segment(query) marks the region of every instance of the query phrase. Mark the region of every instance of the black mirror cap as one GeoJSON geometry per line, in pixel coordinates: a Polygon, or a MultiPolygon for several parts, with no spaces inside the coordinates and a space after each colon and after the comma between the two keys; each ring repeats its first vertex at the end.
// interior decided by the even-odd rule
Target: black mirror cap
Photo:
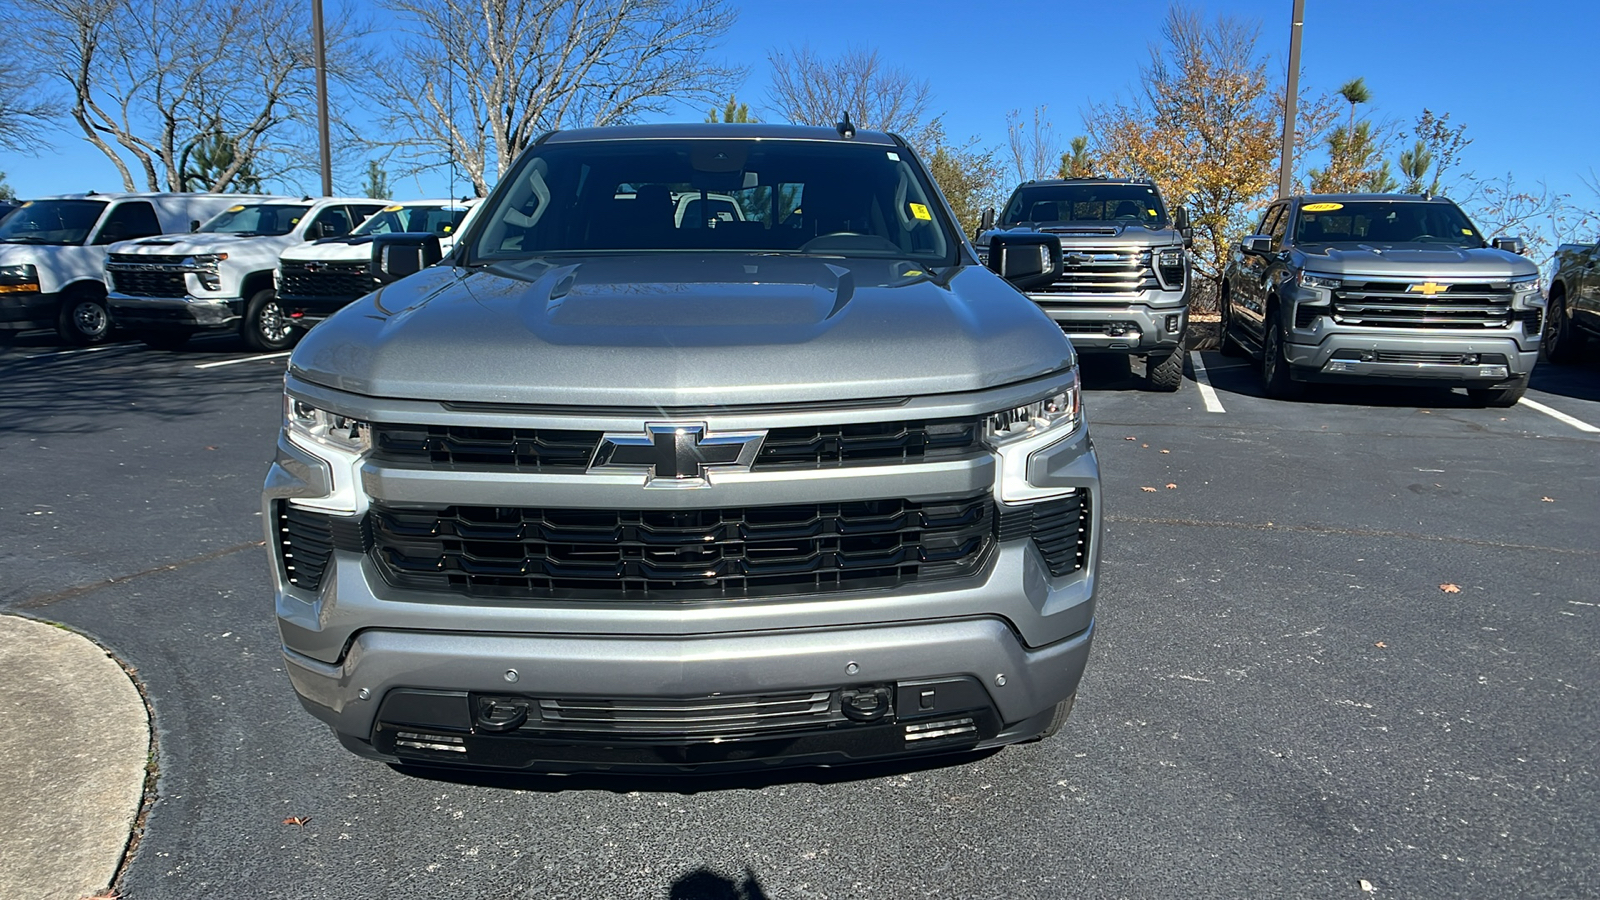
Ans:
{"type": "Polygon", "coordinates": [[[1252,254],[1265,255],[1270,253],[1272,249],[1272,239],[1270,235],[1256,234],[1247,236],[1241,240],[1241,248],[1243,252],[1252,254]]]}
{"type": "Polygon", "coordinates": [[[1174,229],[1182,236],[1186,249],[1193,246],[1193,230],[1188,211],[1186,207],[1178,207],[1173,214],[1173,221],[1174,229]]]}
{"type": "Polygon", "coordinates": [[[408,276],[437,263],[442,259],[441,245],[436,235],[421,233],[396,233],[375,236],[372,242],[371,271],[380,283],[387,284],[408,276]]]}
{"type": "Polygon", "coordinates": [[[201,225],[201,221],[197,219],[191,219],[189,223],[189,233],[197,233],[201,225]]]}
{"type": "Polygon", "coordinates": [[[996,216],[994,208],[991,207],[984,210],[981,216],[980,225],[980,232],[991,230],[994,226],[996,216]]]}
{"type": "Polygon", "coordinates": [[[1528,245],[1521,237],[1497,237],[1491,242],[1491,246],[1496,249],[1520,255],[1526,255],[1528,245]]]}
{"type": "Polygon", "coordinates": [[[987,262],[988,267],[1020,290],[1024,291],[1050,284],[1059,278],[1062,271],[1062,250],[1059,237],[1054,234],[1005,232],[991,236],[987,262]]]}

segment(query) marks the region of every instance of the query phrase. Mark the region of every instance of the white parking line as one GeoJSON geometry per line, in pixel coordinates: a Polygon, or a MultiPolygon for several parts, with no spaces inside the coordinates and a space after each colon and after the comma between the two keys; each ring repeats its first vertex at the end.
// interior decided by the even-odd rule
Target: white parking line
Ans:
{"type": "Polygon", "coordinates": [[[1206,410],[1212,413],[1224,413],[1225,410],[1211,384],[1204,364],[1198,351],[1191,351],[1190,356],[1197,386],[1201,394],[1206,410]]]}
{"type": "Polygon", "coordinates": [[[126,343],[108,344],[80,349],[30,355],[22,358],[26,360],[31,360],[83,354],[113,349],[127,349],[130,345],[126,343]]]}
{"type": "Polygon", "coordinates": [[[283,351],[281,352],[225,360],[196,365],[195,369],[208,369],[255,361],[266,360],[288,356],[293,351],[283,351]]]}
{"type": "Polygon", "coordinates": [[[1530,399],[1524,397],[1518,401],[1520,405],[1525,406],[1550,416],[1583,432],[1590,433],[1600,433],[1600,428],[1585,422],[1560,411],[1530,399]]]}

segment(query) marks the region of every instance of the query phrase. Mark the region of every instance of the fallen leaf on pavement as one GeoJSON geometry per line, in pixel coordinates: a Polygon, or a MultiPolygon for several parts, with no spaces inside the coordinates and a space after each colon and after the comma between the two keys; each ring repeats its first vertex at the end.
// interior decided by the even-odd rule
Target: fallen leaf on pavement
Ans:
{"type": "Polygon", "coordinates": [[[214,445],[208,445],[204,448],[209,451],[213,451],[218,448],[214,445]]]}
{"type": "Polygon", "coordinates": [[[1377,641],[1379,642],[1375,642],[1374,646],[1378,648],[1385,648],[1387,647],[1386,643],[1382,641],[1377,641]]]}
{"type": "Polygon", "coordinates": [[[1553,497],[1546,496],[1541,497],[1541,502],[1555,502],[1553,497]]]}
{"type": "Polygon", "coordinates": [[[1123,439],[1129,441],[1135,441],[1138,439],[1134,436],[1128,436],[1123,439]]]}
{"type": "Polygon", "coordinates": [[[1173,489],[1177,489],[1177,484],[1173,483],[1168,483],[1165,487],[1170,490],[1173,489]]]}
{"type": "Polygon", "coordinates": [[[1439,586],[1441,591],[1453,594],[1461,592],[1461,588],[1457,585],[1452,583],[1444,583],[1439,586]]]}
{"type": "Polygon", "coordinates": [[[1367,893],[1374,893],[1376,890],[1375,886],[1369,881],[1365,879],[1358,879],[1358,884],[1361,890],[1367,893]]]}
{"type": "Polygon", "coordinates": [[[297,826],[303,829],[311,820],[311,817],[307,816],[303,817],[288,817],[283,820],[283,824],[297,826]]]}
{"type": "Polygon", "coordinates": [[[1150,444],[1145,443],[1140,445],[1143,448],[1148,448],[1150,444]]]}
{"type": "Polygon", "coordinates": [[[1163,449],[1159,451],[1159,452],[1163,454],[1170,454],[1171,451],[1167,449],[1163,449]]]}
{"type": "Polygon", "coordinates": [[[1141,486],[1141,491],[1146,492],[1155,492],[1158,490],[1154,487],[1148,486],[1141,486]]]}

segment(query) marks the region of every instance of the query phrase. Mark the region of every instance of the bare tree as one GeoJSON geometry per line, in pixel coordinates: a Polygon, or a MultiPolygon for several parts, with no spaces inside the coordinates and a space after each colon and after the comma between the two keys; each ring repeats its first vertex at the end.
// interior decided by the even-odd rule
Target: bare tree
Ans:
{"type": "Polygon", "coordinates": [[[796,124],[833,126],[847,113],[857,127],[900,134],[917,146],[932,145],[936,120],[927,117],[932,88],[927,80],[916,79],[907,70],[886,64],[876,48],[851,47],[837,58],[822,58],[806,45],[786,51],[774,50],[767,53],[773,76],[768,101],[781,118],[796,124]]]}
{"type": "Polygon", "coordinates": [[[466,5],[450,0],[388,0],[409,31],[390,79],[373,83],[375,99],[386,109],[397,159],[409,167],[406,173],[459,164],[480,196],[540,134],[551,129],[629,123],[648,113],[666,111],[674,102],[715,103],[726,97],[743,72],[713,60],[712,51],[736,18],[724,0],[484,0],[466,5]]]}
{"type": "Polygon", "coordinates": [[[28,74],[34,69],[21,63],[14,49],[15,45],[8,42],[0,48],[0,150],[19,153],[33,153],[45,145],[42,133],[51,127],[60,109],[54,98],[44,95],[28,74]]]}
{"type": "Polygon", "coordinates": [[[1045,119],[1046,105],[1040,105],[1033,108],[1031,125],[1024,121],[1020,110],[1012,110],[1006,114],[1008,145],[1017,181],[1024,181],[1049,178],[1059,170],[1062,153],[1052,123],[1045,119]]]}
{"type": "MultiPolygon", "coordinates": [[[[87,140],[103,152],[118,169],[126,189],[185,190],[191,158],[201,146],[225,145],[232,149],[228,164],[215,169],[203,189],[226,190],[245,171],[258,177],[279,175],[300,160],[313,96],[309,16],[302,3],[285,0],[15,0],[8,25],[68,90],[70,115],[87,140]]],[[[353,45],[348,25],[353,17],[340,15],[328,36],[334,64],[350,55],[336,51],[353,45]]]]}

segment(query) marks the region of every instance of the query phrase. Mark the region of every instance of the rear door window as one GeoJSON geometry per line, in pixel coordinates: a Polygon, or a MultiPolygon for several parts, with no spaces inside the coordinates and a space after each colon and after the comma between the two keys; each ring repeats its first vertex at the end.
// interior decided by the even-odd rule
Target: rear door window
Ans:
{"type": "Polygon", "coordinates": [[[120,241],[159,235],[163,230],[150,203],[146,201],[127,201],[114,206],[103,222],[93,243],[97,245],[111,244],[120,241]]]}

